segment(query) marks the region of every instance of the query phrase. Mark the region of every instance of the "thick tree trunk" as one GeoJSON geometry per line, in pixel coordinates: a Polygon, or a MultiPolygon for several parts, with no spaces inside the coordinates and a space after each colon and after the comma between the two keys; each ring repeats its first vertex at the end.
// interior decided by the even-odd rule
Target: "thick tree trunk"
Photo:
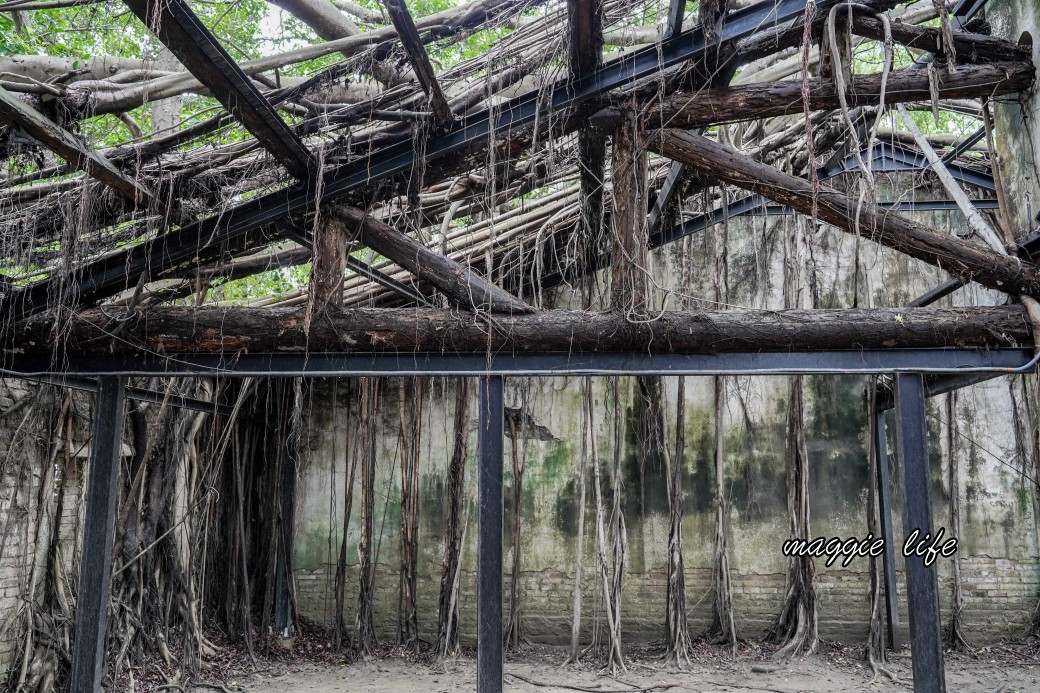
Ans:
{"type": "Polygon", "coordinates": [[[466,308],[485,308],[495,312],[516,313],[526,313],[534,310],[519,299],[475,274],[452,259],[428,249],[400,231],[369,216],[363,210],[340,206],[331,213],[351,229],[357,229],[362,242],[445,293],[450,299],[466,308]]]}
{"type": "Polygon", "coordinates": [[[624,106],[612,142],[613,228],[611,304],[613,310],[629,314],[643,314],[647,309],[647,297],[649,286],[647,271],[648,243],[645,226],[647,212],[646,191],[647,165],[645,151],[642,146],[636,111],[633,102],[624,106]]]}
{"type": "Polygon", "coordinates": [[[273,4],[288,12],[315,31],[318,36],[326,41],[330,41],[360,34],[360,29],[331,3],[326,0],[268,0],[273,4]]]}
{"type": "Polygon", "coordinates": [[[1007,256],[1001,256],[872,205],[859,205],[857,201],[832,188],[821,186],[815,191],[811,182],[780,171],[718,143],[680,130],[660,130],[650,141],[651,146],[663,155],[710,174],[722,181],[749,190],[807,215],[812,215],[849,233],[858,234],[963,278],[1012,295],[1040,296],[1040,274],[1035,266],[1007,256]]]}
{"type": "MultiPolygon", "coordinates": [[[[603,198],[606,158],[606,145],[604,137],[592,128],[587,126],[578,132],[577,146],[579,161],[580,190],[579,199],[580,218],[577,232],[578,236],[576,264],[579,270],[589,271],[602,251],[600,247],[604,217],[603,210],[603,198]]],[[[569,75],[573,79],[578,79],[600,67],[602,62],[603,34],[602,0],[575,0],[567,3],[569,33],[568,50],[569,75]]],[[[566,259],[557,259],[556,263],[562,271],[566,271],[566,259]]]]}
{"type": "MultiPolygon", "coordinates": [[[[522,352],[611,353],[708,353],[812,350],[959,347],[996,347],[1030,343],[1032,334],[1026,314],[1020,304],[991,307],[785,310],[773,311],[739,310],[720,312],[664,312],[653,321],[630,322],[621,314],[557,310],[522,316],[497,316],[491,326],[471,314],[452,311],[404,309],[356,309],[340,311],[312,324],[309,334],[304,329],[305,308],[156,307],[121,324],[124,330],[118,340],[110,334],[108,317],[98,309],[82,312],[66,326],[60,354],[163,353],[296,353],[301,352],[408,353],[418,351],[454,353],[522,352]]],[[[52,356],[56,343],[51,316],[39,316],[23,323],[7,339],[6,354],[52,356]]]]}
{"type": "MultiPolygon", "coordinates": [[[[975,65],[965,64],[991,61],[1028,60],[1030,56],[1029,47],[1003,38],[964,32],[953,32],[952,46],[964,63],[957,66],[957,70],[968,69],[975,65]]],[[[935,54],[944,50],[941,29],[894,21],[890,23],[891,36],[894,43],[935,54]]],[[[852,24],[855,33],[864,37],[880,41],[885,40],[885,28],[879,18],[856,13],[853,17],[852,24]]]]}
{"type": "Polygon", "coordinates": [[[312,317],[325,314],[330,306],[342,306],[344,274],[346,266],[346,254],[347,232],[345,224],[337,218],[329,216],[322,219],[314,244],[309,287],[312,317]]]}

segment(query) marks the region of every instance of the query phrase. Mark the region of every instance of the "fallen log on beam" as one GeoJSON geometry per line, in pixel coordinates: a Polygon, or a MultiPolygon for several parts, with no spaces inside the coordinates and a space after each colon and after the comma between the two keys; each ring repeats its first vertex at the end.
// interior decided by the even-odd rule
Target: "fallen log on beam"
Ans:
{"type": "Polygon", "coordinates": [[[455,310],[379,309],[330,310],[305,331],[306,308],[156,307],[121,323],[121,334],[113,338],[110,319],[98,308],[83,312],[63,324],[61,335],[53,335],[54,317],[44,314],[26,320],[6,338],[6,353],[50,354],[57,344],[65,345],[64,355],[150,352],[166,354],[210,353],[339,352],[377,353],[424,352],[471,353],[501,352],[632,353],[701,353],[894,348],[989,347],[1029,344],[1033,332],[1022,305],[992,307],[921,308],[696,312],[665,312],[653,321],[629,322],[622,313],[555,310],[532,314],[491,316],[490,322],[474,314],[455,310]]]}
{"type": "Polygon", "coordinates": [[[178,59],[211,93],[257,140],[264,148],[298,180],[307,180],[316,164],[311,154],[298,136],[281,118],[270,103],[225,50],[184,0],[124,0],[124,4],[150,29],[154,29],[156,35],[178,59]]]}
{"type": "Polygon", "coordinates": [[[408,236],[356,208],[337,206],[330,211],[330,216],[346,224],[350,231],[357,230],[363,243],[440,290],[452,300],[465,308],[489,309],[493,312],[512,313],[528,313],[535,310],[518,298],[480,277],[475,273],[451,259],[424,247],[408,236]]]}
{"type": "Polygon", "coordinates": [[[945,270],[966,280],[973,280],[988,287],[1013,295],[1040,296],[1040,274],[1034,265],[975,246],[873,205],[858,205],[857,201],[832,188],[821,185],[816,192],[809,181],[780,171],[718,143],[680,130],[664,129],[647,138],[649,147],[663,155],[807,215],[815,213],[820,220],[850,233],[859,233],[869,239],[945,270]]]}
{"type": "MultiPolygon", "coordinates": [[[[648,127],[696,128],[722,122],[741,121],[803,113],[802,84],[799,80],[751,84],[690,94],[682,93],[668,95],[646,108],[644,114],[648,127]]],[[[960,65],[953,74],[945,69],[938,70],[936,83],[939,99],[987,97],[1019,92],[1028,88],[1033,82],[1034,68],[1029,61],[978,65],[960,65]]],[[[931,100],[928,70],[906,68],[891,72],[884,95],[886,104],[931,100]]],[[[854,75],[846,95],[848,107],[876,105],[881,97],[881,74],[854,75]]],[[[809,80],[809,105],[812,110],[833,110],[841,107],[837,91],[832,80],[815,78],[809,80]]]]}
{"type": "MultiPolygon", "coordinates": [[[[1028,60],[1032,54],[1030,48],[1002,38],[972,33],[953,32],[953,44],[960,63],[977,63],[985,61],[1013,61],[1028,60]]],[[[897,22],[891,22],[892,39],[895,43],[914,49],[932,53],[940,53],[941,30],[936,27],[925,27],[897,22]]],[[[880,41],[885,41],[885,32],[881,21],[874,17],[857,14],[853,16],[853,32],[863,37],[880,41]]]]}

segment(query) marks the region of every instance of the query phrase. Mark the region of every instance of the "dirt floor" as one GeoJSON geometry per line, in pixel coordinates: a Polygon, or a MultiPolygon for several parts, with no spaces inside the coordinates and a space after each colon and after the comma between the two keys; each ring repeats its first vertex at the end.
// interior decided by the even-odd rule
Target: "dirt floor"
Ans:
{"type": "MultiPolygon", "coordinates": [[[[629,655],[629,671],[613,679],[601,675],[595,662],[561,669],[565,651],[546,647],[528,647],[506,658],[506,691],[539,693],[585,691],[592,693],[636,693],[642,691],[765,691],[791,693],[806,691],[912,691],[909,653],[893,654],[888,665],[899,681],[881,680],[872,683],[869,667],[859,659],[860,649],[829,646],[820,654],[779,665],[769,658],[769,651],[746,647],[738,661],[731,661],[720,647],[698,646],[693,667],[685,671],[663,667],[657,653],[649,650],[629,655]]],[[[471,654],[445,666],[424,657],[406,657],[386,650],[378,658],[349,664],[282,661],[227,682],[228,688],[261,693],[283,693],[313,691],[394,691],[424,693],[475,690],[475,662],[471,654]]],[[[946,668],[949,691],[1009,693],[1040,691],[1040,662],[1034,648],[995,647],[976,651],[970,655],[948,654],[946,668]]]]}

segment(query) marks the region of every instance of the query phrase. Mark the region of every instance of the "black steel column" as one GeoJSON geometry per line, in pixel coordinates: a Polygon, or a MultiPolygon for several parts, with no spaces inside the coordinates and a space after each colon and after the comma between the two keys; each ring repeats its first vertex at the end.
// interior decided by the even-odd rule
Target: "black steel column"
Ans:
{"type": "MultiPolygon", "coordinates": [[[[918,541],[932,536],[932,524],[923,377],[919,374],[897,374],[895,384],[896,406],[898,418],[897,435],[904,479],[905,499],[903,514],[906,536],[918,529],[918,541]]],[[[946,693],[940,622],[936,565],[926,566],[921,556],[906,556],[905,561],[914,689],[916,693],[946,693]]]]}
{"type": "Polygon", "coordinates": [[[100,691],[104,657],[111,576],[111,564],[119,472],[119,458],[124,412],[124,382],[116,377],[107,376],[99,378],[94,411],[94,423],[89,465],[86,508],[76,613],[76,625],[70,691],[100,691]]]}
{"type": "Polygon", "coordinates": [[[900,646],[898,635],[898,594],[897,589],[895,551],[898,540],[894,534],[892,518],[891,486],[887,448],[887,436],[884,412],[875,412],[875,459],[878,494],[878,503],[881,525],[880,529],[884,540],[884,552],[883,557],[888,641],[891,648],[896,651],[900,646]]]}
{"type": "Polygon", "coordinates": [[[479,500],[478,533],[478,622],[477,693],[501,693],[503,686],[503,481],[503,380],[501,376],[480,377],[479,452],[478,490],[479,500]]]}

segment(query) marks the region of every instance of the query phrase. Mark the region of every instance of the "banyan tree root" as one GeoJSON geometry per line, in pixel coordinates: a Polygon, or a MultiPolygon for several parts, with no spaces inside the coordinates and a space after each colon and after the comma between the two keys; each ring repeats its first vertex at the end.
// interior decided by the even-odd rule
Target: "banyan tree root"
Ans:
{"type": "MultiPolygon", "coordinates": [[[[359,446],[363,438],[361,419],[357,418],[353,441],[352,452],[344,452],[349,461],[349,471],[345,474],[346,480],[344,490],[343,510],[340,542],[335,579],[335,594],[336,610],[334,632],[334,645],[337,652],[343,652],[347,645],[349,635],[344,616],[346,601],[346,592],[347,546],[354,491],[354,485],[360,452],[359,446]]],[[[350,388],[354,385],[354,381],[347,381],[350,388]]]]}
{"type": "Polygon", "coordinates": [[[458,631],[459,605],[458,601],[462,548],[465,529],[465,515],[463,507],[465,484],[465,465],[468,449],[469,427],[469,379],[457,378],[455,389],[454,444],[445,482],[447,495],[443,565],[440,586],[438,617],[438,634],[436,648],[438,659],[444,659],[456,656],[459,648],[458,631]]]}
{"type": "MultiPolygon", "coordinates": [[[[960,500],[960,479],[957,455],[958,451],[959,435],[957,417],[957,390],[946,394],[946,423],[948,466],[948,474],[947,478],[949,498],[950,532],[952,536],[961,536],[960,500]]],[[[945,647],[959,651],[971,648],[963,632],[963,594],[959,556],[956,552],[952,558],[952,609],[945,635],[945,647]]]]}
{"type": "Polygon", "coordinates": [[[714,376],[715,398],[715,531],[713,573],[714,591],[712,625],[709,632],[712,642],[718,644],[729,644],[732,656],[737,656],[737,637],[733,607],[732,584],[728,556],[728,510],[725,493],[724,419],[723,412],[725,401],[725,379],[721,376],[714,376]]]}
{"type": "Polygon", "coordinates": [[[419,517],[419,463],[423,405],[422,396],[422,378],[411,378],[411,413],[409,417],[406,394],[409,390],[404,379],[400,380],[399,389],[401,499],[401,555],[399,597],[399,643],[417,653],[419,645],[417,602],[417,569],[419,517]]]}
{"type": "Polygon", "coordinates": [[[682,667],[691,665],[691,642],[689,632],[687,613],[682,534],[683,504],[684,497],[682,480],[685,466],[685,376],[679,376],[676,409],[676,450],[668,474],[669,531],[668,538],[668,576],[666,606],[666,663],[682,667]]]}
{"type": "Polygon", "coordinates": [[[584,377],[582,383],[581,443],[577,476],[577,494],[578,498],[575,573],[574,578],[571,639],[569,655],[564,664],[578,664],[581,656],[580,638],[582,617],[582,581],[584,566],[587,462],[590,458],[597,465],[595,438],[592,427],[593,413],[593,399],[590,377],[584,377]]]}
{"type": "MultiPolygon", "coordinates": [[[[785,600],[781,613],[770,633],[772,640],[781,646],[775,657],[793,657],[803,653],[815,653],[819,644],[817,617],[818,596],[816,592],[814,562],[810,556],[793,556],[788,559],[785,600]]],[[[792,539],[810,540],[809,510],[808,463],[804,432],[803,382],[801,376],[793,376],[790,381],[786,457],[787,492],[789,517],[789,534],[792,539]]]]}
{"type": "Polygon", "coordinates": [[[373,539],[374,535],[375,485],[376,434],[379,380],[375,378],[363,378],[362,383],[361,407],[362,431],[361,454],[360,460],[362,497],[361,510],[361,532],[358,545],[359,573],[356,619],[356,634],[355,651],[363,657],[370,657],[376,644],[374,617],[374,576],[375,572],[373,539]]]}
{"type": "MultiPolygon", "coordinates": [[[[211,521],[217,509],[209,502],[215,489],[226,490],[228,499],[234,497],[224,465],[235,428],[234,419],[169,407],[165,399],[162,405],[129,404],[125,442],[133,451],[121,480],[120,499],[116,509],[111,605],[103,679],[110,682],[157,654],[164,666],[189,676],[197,674],[217,649],[202,633],[208,538],[220,539],[211,521]]],[[[52,435],[42,440],[23,426],[15,435],[10,448],[22,451],[23,467],[11,471],[15,497],[25,499],[33,518],[24,591],[27,600],[18,620],[4,625],[16,628],[17,649],[10,680],[15,689],[45,691],[67,688],[74,642],[75,586],[82,522],[75,519],[84,507],[70,500],[82,494],[89,472],[74,459],[89,442],[90,406],[65,391],[46,387],[37,391],[27,403],[26,416],[53,420],[52,435]]],[[[166,398],[175,393],[195,399],[210,400],[215,396],[212,382],[188,380],[171,381],[166,398]]],[[[237,599],[219,610],[209,603],[208,609],[231,620],[241,602],[237,599]]],[[[8,520],[0,533],[1,550],[12,528],[8,520]]],[[[230,533],[239,526],[227,522],[230,533]]]]}
{"type": "Polygon", "coordinates": [[[621,480],[622,444],[623,440],[620,398],[620,387],[616,376],[611,381],[615,434],[614,441],[613,500],[608,527],[603,526],[605,513],[599,460],[594,460],[594,482],[596,502],[596,517],[598,561],[607,625],[607,653],[604,671],[613,676],[627,671],[621,648],[621,614],[622,581],[627,557],[627,533],[621,505],[622,487],[621,480]],[[607,547],[608,533],[611,540],[611,548],[607,547]],[[611,557],[608,564],[608,550],[611,557]]]}
{"type": "Polygon", "coordinates": [[[530,417],[528,413],[529,381],[520,381],[520,402],[517,411],[519,415],[508,417],[508,427],[511,444],[513,480],[512,498],[513,500],[512,565],[509,618],[506,630],[506,646],[511,649],[517,649],[522,642],[529,642],[523,632],[523,620],[521,594],[521,565],[522,556],[521,513],[524,475],[526,464],[530,417]]]}
{"type": "MultiPolygon", "coordinates": [[[[716,375],[713,379],[714,401],[714,433],[715,527],[713,572],[714,594],[712,613],[712,624],[708,632],[712,642],[718,644],[729,644],[732,656],[737,656],[737,636],[733,608],[732,584],[728,556],[728,508],[726,500],[725,483],[726,476],[724,411],[726,402],[726,378],[716,375]]],[[[712,234],[714,296],[717,309],[722,310],[729,305],[728,268],[727,252],[729,229],[728,214],[721,225],[717,225],[712,234]]],[[[723,190],[723,199],[728,201],[728,195],[723,190]]]]}

